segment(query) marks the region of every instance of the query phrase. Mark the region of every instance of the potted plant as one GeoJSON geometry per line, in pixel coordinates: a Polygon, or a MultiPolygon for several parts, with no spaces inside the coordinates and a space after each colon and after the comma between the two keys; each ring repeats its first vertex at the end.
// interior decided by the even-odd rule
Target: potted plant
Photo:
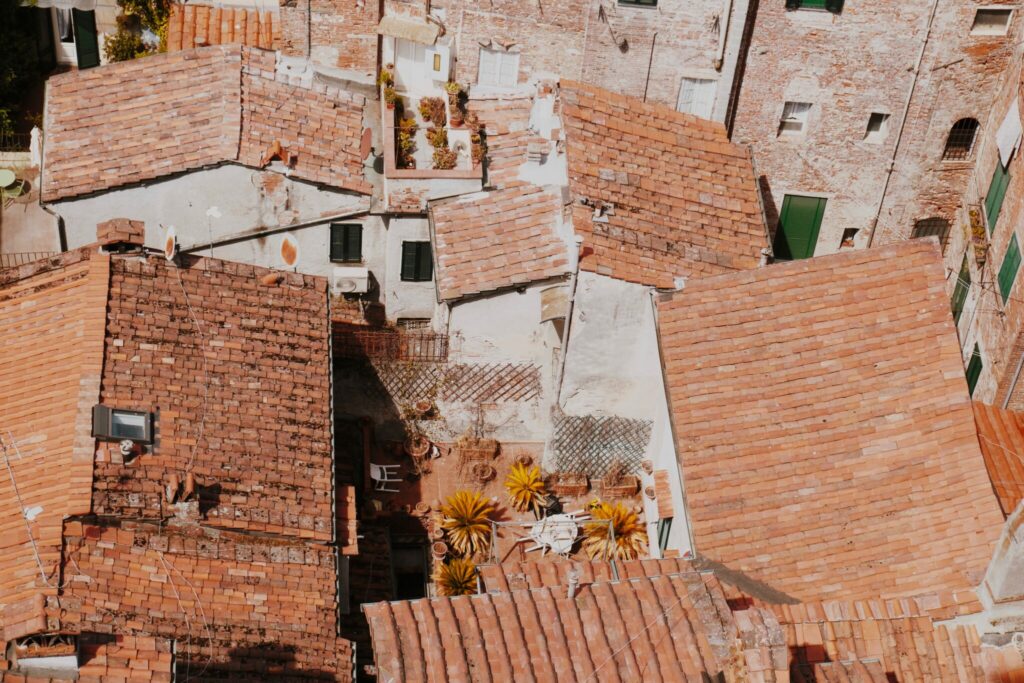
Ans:
{"type": "Polygon", "coordinates": [[[495,468],[490,464],[486,462],[477,462],[473,464],[471,471],[474,478],[480,483],[486,483],[494,479],[497,473],[495,468]]]}
{"type": "Polygon", "coordinates": [[[648,542],[647,534],[643,524],[636,513],[620,503],[611,504],[596,500],[588,506],[593,522],[584,524],[584,539],[581,547],[590,559],[619,559],[628,560],[635,559],[646,550],[648,542]]]}
{"type": "Polygon", "coordinates": [[[391,86],[384,87],[384,97],[387,109],[392,110],[395,108],[396,102],[400,99],[395,89],[391,86]]]}
{"type": "Polygon", "coordinates": [[[441,510],[443,516],[441,527],[445,530],[451,547],[454,551],[463,556],[471,555],[476,552],[485,550],[490,546],[491,533],[490,516],[494,509],[481,493],[462,490],[448,497],[441,510]]]}
{"type": "Polygon", "coordinates": [[[613,462],[605,476],[601,481],[601,487],[602,495],[609,498],[615,498],[628,497],[634,495],[637,491],[639,487],[639,481],[637,477],[626,473],[626,467],[621,461],[617,460],[613,462]]]}
{"type": "Polygon", "coordinates": [[[458,160],[458,156],[456,152],[445,147],[443,148],[435,149],[433,156],[434,169],[441,170],[450,170],[455,168],[458,160]]]}
{"type": "Polygon", "coordinates": [[[429,451],[431,444],[428,438],[422,434],[416,433],[409,436],[404,443],[404,449],[407,455],[414,459],[423,457],[429,451]]]}
{"type": "Polygon", "coordinates": [[[447,130],[441,126],[436,128],[430,128],[427,132],[427,139],[433,147],[437,149],[448,148],[448,141],[447,130]]]}
{"type": "Polygon", "coordinates": [[[510,505],[519,512],[524,512],[529,509],[533,510],[535,515],[539,516],[541,509],[548,504],[546,488],[542,479],[539,467],[533,467],[520,463],[515,463],[512,467],[505,481],[504,485],[508,493],[510,505]]]}
{"type": "Polygon", "coordinates": [[[585,474],[574,472],[564,472],[556,475],[555,479],[550,488],[556,495],[564,497],[578,497],[586,494],[589,490],[589,479],[585,474]]]}
{"type": "Polygon", "coordinates": [[[380,70],[377,81],[378,87],[386,87],[395,85],[394,84],[393,74],[389,68],[385,67],[380,70]]]}
{"type": "Polygon", "coordinates": [[[476,567],[470,559],[455,558],[439,565],[433,578],[439,595],[444,596],[470,595],[477,592],[476,567]]]}

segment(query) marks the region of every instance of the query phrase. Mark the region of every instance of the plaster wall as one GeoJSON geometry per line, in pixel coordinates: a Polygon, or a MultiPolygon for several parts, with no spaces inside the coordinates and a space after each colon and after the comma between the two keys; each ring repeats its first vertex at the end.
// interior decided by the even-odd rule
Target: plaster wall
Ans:
{"type": "Polygon", "coordinates": [[[401,265],[402,243],[406,241],[430,241],[429,226],[427,218],[391,218],[387,225],[384,288],[388,320],[400,318],[432,318],[437,304],[435,284],[433,280],[424,282],[409,282],[401,280],[401,265]]]}

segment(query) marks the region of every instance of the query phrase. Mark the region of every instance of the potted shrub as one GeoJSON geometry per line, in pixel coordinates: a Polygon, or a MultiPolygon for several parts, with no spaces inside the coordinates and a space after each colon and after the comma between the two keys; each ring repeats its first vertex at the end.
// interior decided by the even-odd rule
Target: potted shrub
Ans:
{"type": "Polygon", "coordinates": [[[512,467],[505,481],[504,485],[507,490],[511,507],[521,513],[532,509],[535,515],[539,517],[540,511],[548,502],[545,485],[542,479],[539,467],[530,467],[526,464],[516,463],[512,467]]]}
{"type": "Polygon", "coordinates": [[[485,550],[489,547],[491,538],[490,516],[494,509],[481,493],[462,490],[447,498],[446,502],[441,508],[442,517],[441,527],[445,530],[451,547],[454,551],[463,556],[471,555],[476,552],[485,550]]]}
{"type": "Polygon", "coordinates": [[[434,149],[433,159],[434,169],[441,170],[450,170],[455,168],[458,160],[458,156],[456,152],[447,148],[434,149]]]}
{"type": "Polygon", "coordinates": [[[490,464],[486,462],[477,462],[473,464],[471,471],[474,478],[480,483],[486,483],[494,479],[497,473],[495,468],[490,464]]]}
{"type": "Polygon", "coordinates": [[[404,444],[404,449],[407,455],[413,458],[422,458],[429,451],[431,444],[425,435],[421,434],[412,434],[406,440],[404,444]]]}
{"type": "Polygon", "coordinates": [[[388,87],[394,85],[393,73],[386,67],[382,67],[379,73],[377,81],[378,87],[388,87]]]}
{"type": "Polygon", "coordinates": [[[433,578],[439,595],[444,596],[470,595],[477,592],[476,567],[470,559],[455,558],[439,565],[433,578]]]}
{"type": "Polygon", "coordinates": [[[447,130],[442,127],[437,128],[432,128],[427,131],[427,139],[433,147],[437,149],[448,148],[448,141],[447,130]]]}
{"type": "Polygon", "coordinates": [[[595,499],[588,507],[594,521],[584,524],[584,537],[582,549],[590,559],[619,559],[628,560],[635,559],[646,551],[648,541],[647,534],[643,524],[636,513],[620,503],[610,504],[595,499]],[[614,530],[614,539],[609,531],[614,530]]]}
{"type": "Polygon", "coordinates": [[[384,97],[387,108],[390,110],[394,109],[399,97],[395,89],[388,85],[384,90],[384,97]]]}
{"type": "Polygon", "coordinates": [[[578,497],[586,494],[589,490],[589,479],[585,474],[573,472],[565,472],[557,474],[551,488],[556,495],[566,497],[578,497]]]}

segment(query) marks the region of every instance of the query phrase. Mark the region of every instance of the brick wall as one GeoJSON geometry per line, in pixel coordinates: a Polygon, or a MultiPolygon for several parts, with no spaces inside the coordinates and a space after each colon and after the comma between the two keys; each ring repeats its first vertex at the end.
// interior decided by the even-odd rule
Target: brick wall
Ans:
{"type": "Polygon", "coordinates": [[[125,464],[103,452],[95,464],[93,509],[97,514],[155,518],[169,513],[162,491],[170,476],[182,480],[191,462],[206,524],[220,527],[287,534],[324,541],[332,540],[332,481],[327,298],[325,280],[290,273],[282,285],[266,286],[259,280],[266,270],[212,259],[188,259],[180,270],[160,259],[112,259],[106,354],[101,391],[102,403],[113,407],[159,411],[155,424],[158,443],[154,449],[125,464]]]}
{"type": "Polygon", "coordinates": [[[281,6],[281,49],[287,55],[310,56],[315,62],[326,66],[352,70],[367,76],[375,74],[377,63],[377,41],[376,27],[380,19],[380,6],[378,0],[289,0],[281,6]]]}
{"type": "MultiPolygon", "coordinates": [[[[840,15],[810,10],[787,11],[782,3],[761,3],[754,24],[735,117],[734,140],[753,145],[755,159],[770,194],[768,213],[772,221],[786,194],[807,194],[828,197],[816,254],[838,251],[845,228],[858,228],[856,246],[865,246],[884,191],[887,171],[914,81],[914,69],[923,46],[932,3],[928,0],[897,3],[874,0],[847,4],[840,15]],[[785,100],[813,103],[805,135],[791,140],[777,136],[785,100]],[[878,145],[864,140],[871,112],[889,113],[888,133],[878,145]]],[[[1017,31],[999,38],[970,36],[975,4],[938,3],[892,178],[881,213],[875,244],[908,237],[916,219],[953,215],[972,165],[940,161],[946,136],[953,122],[966,115],[984,120],[1008,63],[1017,31]]]]}

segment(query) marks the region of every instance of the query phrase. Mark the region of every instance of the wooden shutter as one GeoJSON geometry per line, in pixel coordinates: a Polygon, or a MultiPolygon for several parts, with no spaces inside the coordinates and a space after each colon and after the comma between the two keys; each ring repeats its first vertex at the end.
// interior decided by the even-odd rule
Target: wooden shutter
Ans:
{"type": "Polygon", "coordinates": [[[499,55],[496,51],[485,48],[481,48],[479,52],[478,85],[497,85],[499,77],[499,55]]]}
{"type": "Polygon", "coordinates": [[[72,10],[74,25],[75,46],[77,56],[78,68],[83,69],[98,66],[100,62],[100,55],[95,20],[95,11],[72,10]]]}
{"type": "Polygon", "coordinates": [[[798,9],[801,5],[800,0],[786,0],[785,4],[786,10],[793,10],[798,9]]]}
{"type": "Polygon", "coordinates": [[[785,260],[809,258],[813,256],[827,199],[792,195],[786,195],[780,215],[779,225],[774,243],[774,255],[777,260],[785,260]]]}
{"type": "Polygon", "coordinates": [[[510,53],[506,52],[500,54],[498,82],[503,87],[514,87],[518,81],[519,57],[518,53],[510,53]]]}
{"type": "Polygon", "coordinates": [[[418,243],[417,266],[417,279],[421,281],[428,281],[432,280],[432,255],[429,241],[418,243]]]}
{"type": "Polygon", "coordinates": [[[843,6],[843,0],[826,0],[825,5],[826,9],[830,12],[837,14],[841,13],[843,6]]]}
{"type": "Polygon", "coordinates": [[[996,166],[985,201],[986,215],[988,222],[989,234],[993,232],[997,223],[1001,208],[1010,179],[1010,175],[1004,166],[998,160],[996,166]]]}
{"type": "Polygon", "coordinates": [[[345,242],[345,247],[344,256],[346,261],[357,262],[362,260],[361,240],[362,236],[362,226],[357,224],[349,224],[345,226],[345,232],[344,236],[345,242]]]}
{"type": "Polygon", "coordinates": [[[998,274],[998,282],[1002,300],[1005,305],[1012,290],[1016,275],[1021,262],[1021,256],[1016,234],[1014,234],[1011,239],[998,274]]]}
{"type": "Polygon", "coordinates": [[[417,259],[417,242],[403,242],[402,247],[401,280],[406,281],[415,281],[417,259]]]}
{"type": "Polygon", "coordinates": [[[344,224],[331,224],[330,229],[330,259],[333,261],[343,261],[345,252],[345,245],[344,224]]]}
{"type": "Polygon", "coordinates": [[[966,377],[970,395],[973,396],[974,391],[983,369],[983,362],[980,351],[980,347],[976,343],[966,371],[966,377]]]}
{"type": "Polygon", "coordinates": [[[955,323],[959,323],[971,284],[970,272],[967,255],[965,254],[953,295],[951,303],[953,316],[955,323]]]}

